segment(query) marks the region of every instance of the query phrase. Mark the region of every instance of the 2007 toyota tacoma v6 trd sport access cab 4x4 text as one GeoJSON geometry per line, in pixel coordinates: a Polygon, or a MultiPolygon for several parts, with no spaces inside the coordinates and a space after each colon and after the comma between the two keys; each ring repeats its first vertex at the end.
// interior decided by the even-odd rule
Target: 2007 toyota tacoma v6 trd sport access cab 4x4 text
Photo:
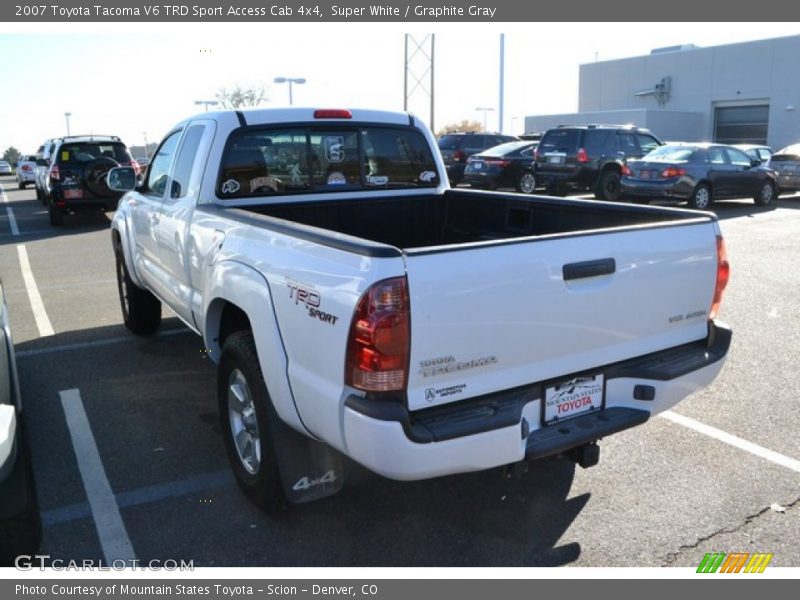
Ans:
{"type": "Polygon", "coordinates": [[[712,382],[722,367],[732,337],[729,329],[715,320],[729,269],[717,219],[713,214],[667,208],[450,189],[434,137],[426,126],[406,112],[294,109],[208,112],[179,123],[162,141],[141,184],[130,167],[113,168],[108,177],[110,187],[126,192],[111,223],[121,302],[126,327],[138,334],[152,333],[160,324],[162,302],[203,338],[210,356],[218,365],[218,400],[228,453],[239,485],[265,510],[329,495],[342,486],[341,454],[393,480],[413,480],[497,467],[565,452],[585,467],[598,462],[598,439],[640,424],[712,382]]]}

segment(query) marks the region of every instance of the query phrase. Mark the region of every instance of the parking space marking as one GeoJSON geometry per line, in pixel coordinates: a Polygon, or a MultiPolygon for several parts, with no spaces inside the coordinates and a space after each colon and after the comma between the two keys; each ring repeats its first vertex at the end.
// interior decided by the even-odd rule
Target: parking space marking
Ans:
{"type": "Polygon", "coordinates": [[[18,244],[17,246],[23,278],[30,302],[34,315],[35,321],[41,337],[50,336],[54,334],[54,330],[46,312],[45,308],[30,266],[26,248],[24,244],[18,244]]]}
{"type": "Polygon", "coordinates": [[[793,459],[739,437],[693,419],[676,413],[672,411],[664,411],[661,416],[673,422],[730,445],[793,471],[800,473],[800,460],[793,459]]]}
{"type": "Polygon", "coordinates": [[[9,202],[4,189],[0,184],[0,196],[3,202],[6,206],[6,210],[11,230],[13,236],[19,236],[20,232],[17,224],[13,210],[9,202]]]}
{"type": "MultiPolygon", "coordinates": [[[[117,503],[121,509],[159,501],[171,498],[177,498],[225,486],[233,486],[235,482],[232,472],[228,469],[222,469],[174,481],[138,488],[115,495],[117,503]]],[[[88,503],[78,503],[42,512],[42,521],[44,526],[48,527],[85,518],[91,517],[91,509],[88,503]]]]}
{"type": "Polygon", "coordinates": [[[105,559],[109,563],[118,560],[134,561],[135,557],[134,551],[119,511],[119,507],[105,472],[78,389],[70,389],[59,392],[74,451],[85,490],[105,559]]]}
{"type": "MultiPolygon", "coordinates": [[[[131,335],[120,336],[98,340],[53,346],[38,349],[17,351],[14,353],[17,359],[63,352],[111,345],[125,342],[129,342],[140,339],[131,335]]],[[[192,333],[190,329],[171,329],[160,333],[155,337],[162,337],[192,333]]]]}

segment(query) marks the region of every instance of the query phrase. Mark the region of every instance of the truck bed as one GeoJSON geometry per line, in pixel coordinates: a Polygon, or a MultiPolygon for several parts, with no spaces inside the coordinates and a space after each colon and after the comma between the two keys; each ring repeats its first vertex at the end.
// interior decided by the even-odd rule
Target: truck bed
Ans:
{"type": "Polygon", "coordinates": [[[561,234],[626,226],[649,225],[679,221],[698,216],[695,212],[675,209],[533,196],[465,190],[450,190],[441,195],[403,196],[332,202],[323,201],[283,203],[246,207],[246,210],[292,222],[303,224],[405,249],[411,249],[523,237],[561,234]]]}

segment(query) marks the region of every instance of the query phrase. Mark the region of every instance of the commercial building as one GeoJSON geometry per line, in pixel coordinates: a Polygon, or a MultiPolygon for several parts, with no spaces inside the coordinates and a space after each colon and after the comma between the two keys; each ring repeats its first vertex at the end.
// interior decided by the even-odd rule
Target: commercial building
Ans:
{"type": "Polygon", "coordinates": [[[787,37],[704,48],[688,45],[656,49],[646,56],[598,62],[581,65],[579,75],[579,113],[525,117],[525,132],[542,131],[561,124],[628,123],[647,128],[664,140],[703,141],[709,140],[725,143],[765,143],[777,149],[800,141],[800,36],[787,37]]]}

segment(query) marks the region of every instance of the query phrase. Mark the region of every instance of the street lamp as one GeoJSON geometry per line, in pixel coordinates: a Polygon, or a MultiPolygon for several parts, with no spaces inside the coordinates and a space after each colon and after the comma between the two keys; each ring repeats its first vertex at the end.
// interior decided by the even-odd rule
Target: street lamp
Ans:
{"type": "Polygon", "coordinates": [[[146,131],[143,132],[144,142],[144,148],[145,158],[149,159],[148,148],[148,144],[147,135],[146,131]]]}
{"type": "Polygon", "coordinates": [[[219,104],[219,102],[215,100],[197,100],[193,103],[196,105],[204,105],[205,107],[205,112],[207,112],[209,106],[215,106],[219,104]]]}
{"type": "Polygon", "coordinates": [[[66,123],[67,136],[71,135],[70,134],[70,130],[69,119],[71,115],[71,112],[65,112],[64,115],[65,115],[66,123]]]}
{"type": "Polygon", "coordinates": [[[487,113],[495,110],[494,109],[493,107],[476,107],[475,111],[483,111],[483,119],[484,131],[487,131],[487,113]]]}
{"type": "Polygon", "coordinates": [[[302,84],[306,83],[306,78],[296,78],[276,77],[273,81],[277,84],[285,83],[289,83],[289,101],[290,107],[293,103],[292,84],[302,84]]]}

